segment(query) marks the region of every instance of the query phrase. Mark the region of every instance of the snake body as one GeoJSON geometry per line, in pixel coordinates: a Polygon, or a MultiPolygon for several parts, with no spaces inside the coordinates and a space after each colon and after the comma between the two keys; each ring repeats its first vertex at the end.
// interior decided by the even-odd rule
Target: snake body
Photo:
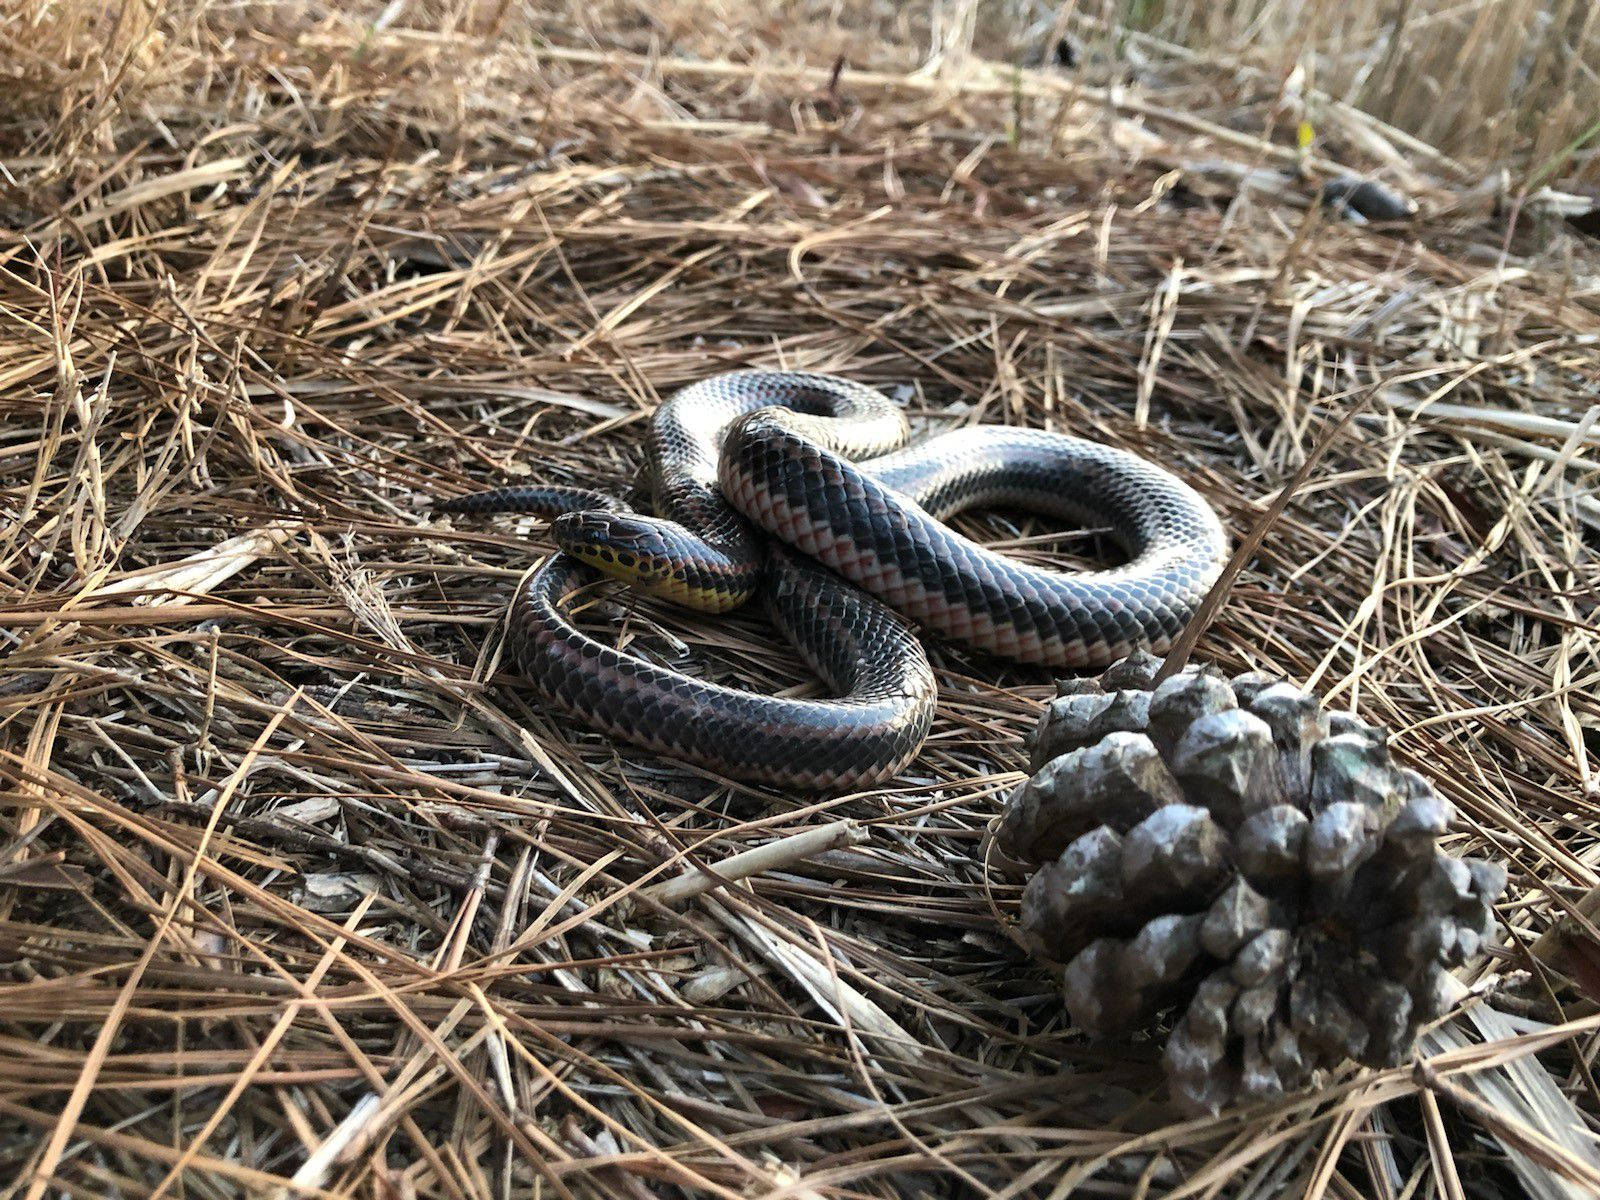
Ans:
{"type": "Polygon", "coordinates": [[[1101,666],[1141,646],[1163,651],[1191,616],[1220,571],[1228,542],[1205,499],[1174,475],[1127,451],[1047,431],[981,426],[952,431],[906,449],[907,423],[892,402],[872,389],[819,373],[755,370],[723,374],[683,389],[656,410],[645,447],[656,516],[639,515],[601,494],[558,488],[507,489],[460,498],[439,507],[455,511],[562,511],[551,531],[560,550],[520,585],[508,622],[522,669],[545,699],[610,734],[740,779],[830,789],[864,786],[893,777],[916,755],[931,727],[937,684],[909,620],[945,637],[1018,661],[1058,667],[1101,666]],[[725,612],[759,593],[773,621],[839,698],[821,701],[774,698],[706,683],[607,646],[572,626],[562,603],[592,575],[591,566],[689,607],[725,612]],[[1034,568],[994,553],[951,530],[942,520],[965,508],[1009,506],[1107,527],[1129,556],[1124,566],[1074,574],[1034,568]]]}

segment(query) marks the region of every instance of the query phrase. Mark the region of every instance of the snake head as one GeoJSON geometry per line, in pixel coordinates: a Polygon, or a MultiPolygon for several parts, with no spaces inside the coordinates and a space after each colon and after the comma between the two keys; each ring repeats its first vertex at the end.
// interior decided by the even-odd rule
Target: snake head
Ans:
{"type": "Polygon", "coordinates": [[[756,586],[756,571],[740,572],[723,554],[675,522],[629,513],[583,512],[564,515],[551,524],[551,536],[560,550],[617,579],[679,605],[704,611],[721,612],[742,603],[756,586]]]}
{"type": "Polygon", "coordinates": [[[667,540],[658,520],[631,514],[586,511],[562,515],[551,525],[551,536],[561,550],[625,581],[645,585],[663,570],[670,572],[667,540]]]}

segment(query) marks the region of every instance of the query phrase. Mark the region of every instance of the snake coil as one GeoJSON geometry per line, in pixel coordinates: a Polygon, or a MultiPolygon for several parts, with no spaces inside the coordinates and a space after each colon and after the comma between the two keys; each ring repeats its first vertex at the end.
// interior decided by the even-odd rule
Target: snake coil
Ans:
{"type": "Polygon", "coordinates": [[[437,506],[441,511],[562,513],[551,528],[559,550],[523,581],[510,609],[509,627],[521,667],[544,699],[609,734],[739,779],[833,790],[865,786],[893,777],[917,754],[931,726],[937,688],[925,654],[907,619],[944,637],[1017,661],[1063,668],[1102,666],[1143,645],[1160,653],[1180,631],[1219,574],[1228,547],[1224,530],[1206,500],[1174,475],[1127,451],[1051,432],[988,426],[958,429],[908,448],[905,416],[880,392],[829,375],[750,369],[719,375],[681,390],[657,409],[646,441],[646,465],[655,516],[642,515],[601,494],[566,488],[512,488],[460,497],[437,506]],[[578,630],[562,611],[563,600],[593,576],[593,567],[683,605],[720,613],[759,593],[772,620],[838,697],[827,701],[773,698],[707,683],[607,646],[578,630]],[[1107,528],[1128,554],[1127,563],[1107,570],[1067,573],[1031,567],[985,549],[942,523],[964,508],[1015,507],[1107,528]]]}

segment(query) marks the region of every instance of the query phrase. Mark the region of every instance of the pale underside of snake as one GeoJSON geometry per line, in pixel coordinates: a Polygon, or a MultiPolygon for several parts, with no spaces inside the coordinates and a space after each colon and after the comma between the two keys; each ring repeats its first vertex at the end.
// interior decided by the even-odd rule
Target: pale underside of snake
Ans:
{"type": "Polygon", "coordinates": [[[752,369],[719,375],[684,389],[656,409],[645,446],[653,515],[639,514],[600,493],[561,487],[512,488],[463,496],[436,506],[444,511],[561,513],[551,531],[559,550],[522,581],[511,607],[508,629],[521,669],[546,701],[607,733],[733,778],[830,790],[864,787],[894,777],[914,758],[929,733],[938,691],[914,626],[1008,659],[1062,669],[1102,666],[1140,647],[1163,651],[1189,620],[1218,576],[1227,552],[1226,535],[1208,502],[1175,475],[1127,451],[1057,433],[998,426],[964,427],[903,449],[909,426],[894,403],[874,390],[830,375],[752,369]],[[609,646],[575,627],[562,605],[597,569],[680,604],[721,613],[759,594],[772,620],[835,695],[830,699],[775,698],[705,682],[609,646]],[[996,507],[1026,510],[1109,531],[1128,558],[1111,569],[1069,573],[1030,566],[988,550],[943,524],[960,510],[996,507]]]}

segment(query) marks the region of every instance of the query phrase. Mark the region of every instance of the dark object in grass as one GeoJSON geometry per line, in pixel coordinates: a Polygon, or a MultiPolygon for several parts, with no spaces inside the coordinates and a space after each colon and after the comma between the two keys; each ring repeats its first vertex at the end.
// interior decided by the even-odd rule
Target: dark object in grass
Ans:
{"type": "Polygon", "coordinates": [[[1324,708],[1315,697],[1279,679],[1188,667],[1156,685],[1159,659],[1136,653],[1095,680],[1070,680],[1046,710],[1031,745],[1034,775],[1011,796],[996,834],[998,849],[1036,867],[1022,898],[1022,936],[1039,957],[1062,964],[1066,1006],[1078,1027],[1103,1036],[1150,1025],[1164,1012],[1174,1013],[1163,1060],[1174,1099],[1187,1110],[1213,1113],[1234,1102],[1268,1099],[1308,1087],[1315,1074],[1352,1060],[1392,1067],[1408,1059],[1420,1027],[1442,1012],[1444,973],[1476,956],[1490,934],[1506,875],[1497,864],[1453,857],[1438,846],[1453,810],[1422,776],[1392,762],[1382,729],[1324,708]]]}
{"type": "Polygon", "coordinates": [[[1585,212],[1566,217],[1566,222],[1577,232],[1591,238],[1600,239],[1600,205],[1585,212]]]}
{"type": "Polygon", "coordinates": [[[1347,219],[1359,222],[1383,222],[1408,220],[1416,215],[1419,207],[1410,198],[1377,182],[1349,176],[1338,176],[1324,184],[1320,193],[1320,201],[1347,219]]]}

